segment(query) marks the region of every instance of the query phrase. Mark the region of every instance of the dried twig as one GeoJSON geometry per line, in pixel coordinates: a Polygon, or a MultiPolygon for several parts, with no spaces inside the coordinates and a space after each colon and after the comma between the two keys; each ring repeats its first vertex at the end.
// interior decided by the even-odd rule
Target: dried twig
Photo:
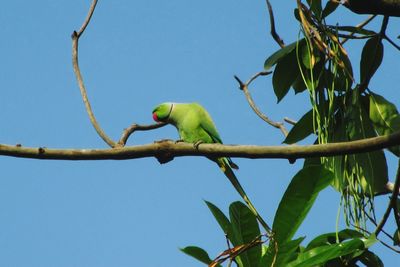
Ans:
{"type": "Polygon", "coordinates": [[[134,133],[136,131],[146,131],[156,129],[164,126],[168,124],[166,123],[157,123],[155,124],[147,125],[143,125],[133,124],[129,127],[125,129],[124,130],[120,139],[117,146],[120,147],[124,147],[130,135],[134,133]]]}
{"type": "Polygon", "coordinates": [[[294,120],[287,117],[286,118],[285,116],[284,121],[292,125],[294,125],[298,122],[294,120]]]}
{"type": "MultiPolygon", "coordinates": [[[[361,29],[371,22],[377,15],[372,15],[370,16],[364,21],[355,26],[357,29],[361,29]]],[[[342,45],[348,41],[348,39],[350,39],[355,33],[356,32],[352,32],[351,34],[350,32],[350,35],[341,40],[341,43],[342,45]]]]}
{"type": "Polygon", "coordinates": [[[261,234],[260,234],[251,241],[251,242],[240,245],[237,246],[232,248],[228,247],[228,249],[219,254],[209,265],[209,267],[212,266],[217,266],[217,265],[222,263],[228,259],[230,260],[228,267],[230,265],[232,261],[235,261],[235,258],[241,254],[254,247],[262,244],[266,242],[266,239],[264,242],[261,238],[267,235],[261,234]]]}
{"type": "Polygon", "coordinates": [[[81,27],[78,31],[77,34],[79,39],[80,36],[85,30],[90,21],[91,18],[93,14],[98,1],[97,0],[93,0],[90,7],[86,18],[81,27]]]}
{"type": "Polygon", "coordinates": [[[380,233],[384,226],[389,216],[392,209],[393,209],[396,214],[397,210],[395,209],[397,206],[397,199],[399,191],[400,183],[400,162],[399,160],[399,165],[397,170],[396,179],[394,185],[394,189],[392,193],[390,201],[386,210],[381,220],[376,228],[374,232],[377,237],[379,233],[380,233]]]}
{"type": "Polygon", "coordinates": [[[279,122],[275,122],[270,119],[258,109],[253,100],[248,89],[248,87],[254,80],[260,76],[264,76],[270,74],[271,72],[267,71],[269,72],[259,72],[254,75],[245,83],[244,83],[235,75],[234,77],[239,84],[239,88],[244,92],[247,100],[249,104],[255,113],[263,120],[272,126],[276,128],[281,130],[285,137],[289,134],[283,123],[279,122]]]}
{"type": "MultiPolygon", "coordinates": [[[[378,224],[375,219],[368,214],[368,212],[365,212],[365,214],[366,216],[375,227],[379,225],[378,224]]],[[[394,241],[393,237],[387,232],[382,228],[381,232],[387,237],[393,241],[394,241]]],[[[358,228],[356,229],[361,229],[363,228],[357,227],[356,226],[352,224],[352,226],[358,228]]]]}
{"type": "Polygon", "coordinates": [[[394,47],[398,50],[400,50],[400,46],[397,44],[390,38],[385,34],[384,37],[385,41],[386,40],[394,47]]]}
{"type": "Polygon", "coordinates": [[[116,143],[110,138],[106,134],[102,129],[96,119],[93,112],[87,95],[85,86],[83,80],[82,74],[81,74],[78,62],[78,42],[80,37],[83,33],[89,23],[95,9],[98,0],[93,0],[86,18],[78,32],[74,31],[72,35],[72,55],[73,67],[76,77],[86,110],[89,116],[91,122],[96,131],[103,140],[111,147],[115,147],[116,143]]]}
{"type": "Polygon", "coordinates": [[[393,191],[391,200],[390,200],[394,214],[395,221],[397,226],[397,228],[400,232],[400,222],[399,209],[400,207],[397,205],[400,185],[400,160],[399,163],[398,171],[393,191]]]}
{"type": "MultiPolygon", "coordinates": [[[[376,237],[377,240],[383,245],[393,251],[397,253],[400,253],[400,250],[396,249],[395,247],[391,246],[385,242],[376,237]]],[[[360,231],[361,231],[369,235],[371,235],[371,233],[367,230],[353,224],[352,225],[352,226],[360,231]]]]}
{"type": "Polygon", "coordinates": [[[285,45],[283,41],[277,33],[276,31],[275,24],[274,16],[273,12],[272,5],[271,5],[269,0],[266,0],[266,2],[268,9],[270,21],[270,31],[271,35],[273,38],[282,49],[285,45]]]}

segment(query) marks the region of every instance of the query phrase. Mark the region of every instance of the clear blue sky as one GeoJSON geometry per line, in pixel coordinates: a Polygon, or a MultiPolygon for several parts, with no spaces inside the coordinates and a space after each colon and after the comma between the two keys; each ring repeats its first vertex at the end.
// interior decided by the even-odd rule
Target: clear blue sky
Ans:
{"type": "MultiPolygon", "coordinates": [[[[214,163],[202,158],[186,157],[161,165],[153,158],[124,161],[71,162],[65,161],[44,161],[1,157],[0,198],[0,266],[30,267],[175,266],[202,266],[177,249],[191,244],[201,246],[213,257],[226,248],[225,238],[202,200],[211,201],[224,210],[239,197],[214,163]]],[[[151,122],[151,112],[154,106],[163,101],[185,102],[196,101],[202,103],[211,113],[225,143],[240,144],[279,145],[283,139],[279,131],[266,125],[251,111],[233,78],[234,73],[244,80],[262,69],[265,58],[278,48],[269,35],[268,20],[264,1],[196,1],[174,0],[132,1],[100,1],[92,21],[80,42],[80,63],[94,112],[105,131],[114,139],[119,138],[122,129],[134,122],[146,124],[151,122]]],[[[0,75],[0,143],[57,148],[106,148],[92,127],[86,114],[71,66],[71,32],[80,27],[91,1],[72,0],[56,1],[47,0],[29,1],[16,0],[3,2],[0,11],[1,60],[0,75]]],[[[301,168],[302,160],[291,166],[284,160],[257,160],[235,159],[241,168],[237,175],[266,220],[271,222],[281,196],[293,175],[301,168]]],[[[273,119],[280,120],[286,116],[297,119],[308,109],[307,95],[294,96],[293,92],[277,106],[270,77],[257,80],[251,89],[259,107],[273,119]]],[[[298,233],[307,235],[307,240],[323,232],[334,231],[340,195],[329,188],[322,194],[298,233]]],[[[371,88],[399,105],[398,90],[399,53],[385,43],[384,63],[371,84],[371,88]]],[[[295,1],[272,1],[275,9],[278,30],[288,44],[296,39],[298,27],[292,16],[295,1]]],[[[136,133],[128,144],[142,144],[165,138],[177,139],[176,130],[170,126],[155,131],[136,133]]],[[[380,245],[374,249],[388,266],[395,266],[400,258],[380,245]]],[[[366,17],[353,15],[340,7],[341,23],[358,23],[366,17]]],[[[351,47],[352,58],[358,61],[363,41],[351,47]]],[[[382,214],[388,197],[378,199],[378,214],[382,214]]],[[[397,161],[390,157],[389,166],[392,181],[397,161]]],[[[399,19],[392,19],[389,28],[398,28],[399,19]]],[[[389,223],[388,229],[391,234],[395,226],[389,223]]],[[[353,63],[356,71],[359,64],[353,63]]],[[[393,37],[399,32],[391,32],[393,37]]]]}

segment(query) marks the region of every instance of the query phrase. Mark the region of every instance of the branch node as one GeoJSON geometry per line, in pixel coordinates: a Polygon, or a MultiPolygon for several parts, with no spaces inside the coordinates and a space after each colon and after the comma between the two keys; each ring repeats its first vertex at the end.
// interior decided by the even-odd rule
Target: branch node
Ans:
{"type": "Polygon", "coordinates": [[[72,34],[71,35],[72,40],[73,39],[77,39],[78,37],[78,33],[74,30],[72,34]]]}
{"type": "Polygon", "coordinates": [[[245,85],[238,77],[239,76],[234,75],[234,79],[239,83],[239,89],[242,90],[243,90],[243,89],[245,85]]]}

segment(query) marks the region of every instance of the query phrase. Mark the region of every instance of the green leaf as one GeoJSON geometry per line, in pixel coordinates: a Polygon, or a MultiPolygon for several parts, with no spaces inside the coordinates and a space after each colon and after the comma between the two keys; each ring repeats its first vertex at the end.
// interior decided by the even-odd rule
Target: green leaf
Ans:
{"type": "Polygon", "coordinates": [[[302,40],[297,41],[285,46],[286,47],[282,48],[274,53],[269,57],[267,59],[264,64],[264,69],[267,70],[268,70],[277,63],[288,54],[294,50],[297,46],[298,45],[300,46],[304,41],[304,39],[300,39],[302,40]]]}
{"type": "MultiPolygon", "coordinates": [[[[229,208],[230,219],[234,237],[240,243],[236,245],[238,245],[251,243],[254,239],[260,235],[260,232],[257,220],[255,216],[247,206],[241,202],[238,201],[231,204],[229,208]]],[[[261,245],[258,245],[240,254],[240,259],[244,267],[249,266],[257,266],[261,258],[261,245]]]]}
{"type": "Polygon", "coordinates": [[[309,166],[311,167],[306,167],[301,170],[294,176],[285,193],[278,207],[273,224],[273,231],[275,234],[275,239],[278,244],[283,244],[291,239],[306,216],[313,204],[319,192],[330,184],[333,178],[333,174],[329,171],[321,166],[309,166]]]}
{"type": "Polygon", "coordinates": [[[300,93],[306,90],[307,88],[306,84],[305,84],[303,79],[301,75],[298,75],[296,79],[292,85],[293,88],[295,92],[295,94],[300,93]]]}
{"type": "Polygon", "coordinates": [[[323,71],[323,76],[325,84],[326,87],[329,88],[334,87],[333,90],[341,92],[345,92],[351,90],[352,81],[350,77],[345,71],[341,69],[339,70],[334,74],[329,70],[325,69],[323,71]]]}
{"type": "Polygon", "coordinates": [[[304,114],[303,116],[294,126],[290,131],[288,135],[284,141],[284,143],[288,144],[292,144],[302,140],[314,132],[313,119],[313,110],[311,110],[304,114]]]}
{"type": "Polygon", "coordinates": [[[384,265],[380,258],[375,254],[368,250],[366,250],[362,255],[358,257],[360,262],[364,264],[367,267],[384,267],[384,265]]]}
{"type": "Polygon", "coordinates": [[[364,46],[362,52],[360,64],[360,73],[361,83],[367,82],[374,74],[379,67],[382,61],[384,48],[381,39],[379,35],[376,35],[368,40],[364,46]]]}
{"type": "Polygon", "coordinates": [[[227,237],[233,242],[230,238],[231,230],[232,232],[231,224],[227,217],[225,215],[219,208],[212,203],[207,201],[205,201],[205,202],[220,226],[225,234],[229,236],[227,237]]]}
{"type": "Polygon", "coordinates": [[[299,46],[299,55],[301,59],[302,66],[309,70],[314,68],[315,65],[319,62],[320,62],[320,54],[319,50],[314,49],[314,50],[308,45],[301,45],[303,46],[299,46]]]}
{"type": "Polygon", "coordinates": [[[306,238],[304,237],[300,237],[300,238],[284,243],[280,245],[279,246],[277,253],[275,257],[275,249],[270,249],[265,253],[261,259],[259,266],[261,267],[264,266],[271,266],[275,259],[275,266],[285,266],[286,263],[293,260],[297,258],[297,256],[299,249],[300,243],[306,238]]]}
{"type": "Polygon", "coordinates": [[[364,250],[364,243],[359,239],[354,239],[349,241],[342,243],[317,247],[306,251],[299,254],[298,258],[294,261],[293,261],[286,265],[288,267],[304,267],[315,266],[321,264],[323,264],[332,259],[347,255],[354,252],[358,250],[364,250]]]}
{"type": "Polygon", "coordinates": [[[297,20],[300,22],[301,22],[301,20],[298,8],[295,8],[293,14],[294,12],[294,16],[296,19],[297,20]]]}
{"type": "MultiPolygon", "coordinates": [[[[360,174],[361,182],[365,193],[379,193],[385,190],[385,186],[388,181],[388,173],[386,159],[382,150],[365,153],[357,154],[348,157],[350,166],[350,173],[356,173],[360,174]]],[[[358,140],[376,136],[372,123],[365,109],[361,104],[357,96],[353,96],[353,104],[348,106],[345,122],[347,134],[350,140],[358,140]]],[[[356,89],[354,94],[357,94],[356,89]]]]}
{"type": "Polygon", "coordinates": [[[308,3],[312,12],[314,13],[316,17],[320,18],[321,16],[322,9],[321,0],[307,0],[308,3]]]}
{"type": "Polygon", "coordinates": [[[188,246],[180,249],[181,251],[190,256],[206,264],[210,264],[212,261],[209,256],[207,252],[201,248],[194,246],[188,246]]]}
{"type": "Polygon", "coordinates": [[[358,238],[362,238],[365,236],[359,232],[356,231],[351,229],[346,229],[337,233],[335,232],[327,233],[319,236],[315,238],[307,245],[306,250],[310,250],[310,249],[325,245],[328,245],[337,243],[336,240],[338,238],[340,243],[344,240],[358,238]]]}
{"type": "MultiPolygon", "coordinates": [[[[388,135],[397,131],[400,130],[400,116],[398,111],[395,105],[387,100],[383,97],[377,94],[370,92],[369,97],[369,117],[371,120],[375,129],[379,135],[388,135]]],[[[400,156],[400,146],[390,148],[390,151],[396,155],[396,156],[400,156]]]]}
{"type": "Polygon", "coordinates": [[[328,16],[333,12],[334,12],[339,5],[339,3],[337,2],[328,1],[325,7],[322,12],[322,18],[326,18],[328,16]]]}
{"type": "Polygon", "coordinates": [[[289,90],[292,85],[296,80],[299,75],[299,69],[297,61],[296,51],[294,50],[279,61],[276,66],[273,75],[272,81],[275,94],[277,96],[278,102],[287,94],[289,90]]]}

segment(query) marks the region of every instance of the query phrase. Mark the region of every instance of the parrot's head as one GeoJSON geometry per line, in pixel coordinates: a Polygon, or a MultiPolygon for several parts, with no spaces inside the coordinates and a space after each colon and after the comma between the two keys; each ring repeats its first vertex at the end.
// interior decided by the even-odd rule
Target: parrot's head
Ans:
{"type": "Polygon", "coordinates": [[[167,122],[168,119],[172,110],[173,104],[174,103],[163,103],[154,108],[154,109],[152,113],[153,115],[153,119],[157,122],[167,122]]]}

